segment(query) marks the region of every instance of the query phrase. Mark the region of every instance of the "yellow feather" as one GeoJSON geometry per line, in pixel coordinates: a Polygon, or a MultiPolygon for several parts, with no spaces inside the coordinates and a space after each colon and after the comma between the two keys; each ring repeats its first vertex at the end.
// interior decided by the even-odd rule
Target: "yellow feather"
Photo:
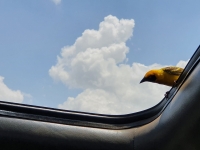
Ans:
{"type": "Polygon", "coordinates": [[[176,67],[170,66],[172,67],[166,67],[164,68],[151,70],[146,73],[144,77],[141,81],[140,83],[145,82],[151,82],[165,85],[169,86],[173,86],[179,77],[183,70],[182,68],[176,67]]]}

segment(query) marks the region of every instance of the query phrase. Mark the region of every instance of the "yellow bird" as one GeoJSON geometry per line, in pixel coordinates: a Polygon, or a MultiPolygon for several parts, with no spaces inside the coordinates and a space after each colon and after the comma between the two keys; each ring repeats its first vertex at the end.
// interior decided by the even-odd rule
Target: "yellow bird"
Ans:
{"type": "Polygon", "coordinates": [[[164,68],[151,70],[146,73],[144,77],[140,82],[140,83],[145,82],[151,82],[165,85],[170,86],[176,85],[175,84],[176,82],[183,70],[183,68],[181,68],[172,66],[170,67],[166,67],[164,68]]]}

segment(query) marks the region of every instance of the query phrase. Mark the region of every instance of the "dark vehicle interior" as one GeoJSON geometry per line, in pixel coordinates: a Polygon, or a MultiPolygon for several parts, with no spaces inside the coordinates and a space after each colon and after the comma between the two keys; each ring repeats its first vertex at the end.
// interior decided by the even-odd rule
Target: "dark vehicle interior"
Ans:
{"type": "Polygon", "coordinates": [[[124,115],[104,115],[63,110],[27,105],[5,102],[0,102],[0,147],[2,150],[21,149],[38,150],[42,149],[55,150],[73,149],[100,150],[177,150],[200,150],[200,66],[200,47],[199,47],[191,58],[177,82],[176,86],[172,87],[168,97],[163,99],[159,104],[147,110],[135,113],[124,115]]]}

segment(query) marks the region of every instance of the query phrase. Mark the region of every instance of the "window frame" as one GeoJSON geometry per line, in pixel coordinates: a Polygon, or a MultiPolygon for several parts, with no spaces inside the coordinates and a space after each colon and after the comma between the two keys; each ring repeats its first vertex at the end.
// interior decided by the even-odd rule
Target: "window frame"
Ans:
{"type": "Polygon", "coordinates": [[[98,128],[111,129],[126,129],[140,126],[148,123],[152,121],[158,117],[164,110],[170,102],[176,93],[177,93],[181,86],[190,74],[195,67],[200,61],[199,55],[200,57],[200,45],[195,52],[186,66],[180,77],[177,82],[176,86],[172,87],[169,94],[168,98],[164,98],[156,105],[148,109],[138,112],[129,114],[121,115],[113,115],[99,114],[82,112],[66,110],[37,106],[22,104],[0,101],[0,116],[8,117],[13,118],[17,118],[30,120],[47,122],[54,123],[69,125],[81,126],[98,128]]]}

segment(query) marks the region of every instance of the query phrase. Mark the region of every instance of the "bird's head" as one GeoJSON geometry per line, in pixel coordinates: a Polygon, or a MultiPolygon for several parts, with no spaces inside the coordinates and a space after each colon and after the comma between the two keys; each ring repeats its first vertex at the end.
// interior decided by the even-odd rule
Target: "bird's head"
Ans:
{"type": "Polygon", "coordinates": [[[155,70],[152,70],[148,71],[140,82],[140,83],[147,82],[154,82],[155,83],[157,79],[157,71],[155,70]]]}

